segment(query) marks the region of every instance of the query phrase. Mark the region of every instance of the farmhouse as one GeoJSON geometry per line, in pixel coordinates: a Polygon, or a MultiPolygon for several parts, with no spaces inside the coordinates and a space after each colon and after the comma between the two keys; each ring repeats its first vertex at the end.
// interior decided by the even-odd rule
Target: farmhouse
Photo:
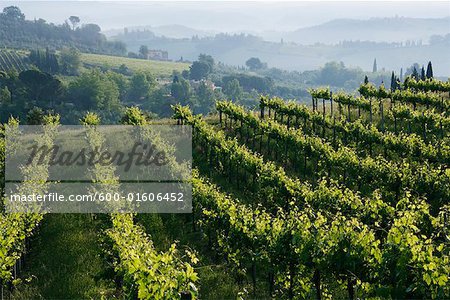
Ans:
{"type": "Polygon", "coordinates": [[[148,52],[147,59],[152,60],[168,61],[168,52],[163,50],[149,50],[148,52]]]}

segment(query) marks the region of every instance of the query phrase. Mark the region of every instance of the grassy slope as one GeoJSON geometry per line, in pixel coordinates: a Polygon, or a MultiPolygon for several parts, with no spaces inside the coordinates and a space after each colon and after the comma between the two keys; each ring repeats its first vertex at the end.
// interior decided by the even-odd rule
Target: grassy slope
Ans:
{"type": "Polygon", "coordinates": [[[83,63],[108,67],[112,67],[117,68],[124,63],[127,67],[134,72],[139,71],[149,72],[158,77],[168,77],[172,75],[173,69],[180,72],[189,68],[189,64],[185,63],[172,62],[156,61],[140,59],[133,59],[124,57],[120,57],[103,55],[82,53],[81,59],[83,63]]]}
{"type": "Polygon", "coordinates": [[[89,214],[47,214],[44,219],[39,233],[36,238],[31,244],[31,251],[27,258],[24,273],[21,278],[31,278],[31,282],[19,285],[12,299],[99,299],[103,298],[110,299],[115,298],[115,286],[110,274],[105,273],[108,269],[99,240],[99,234],[102,235],[99,221],[92,220],[89,214]]]}
{"type": "MultiPolygon", "coordinates": [[[[185,70],[189,69],[190,64],[177,62],[165,61],[159,61],[139,59],[135,59],[124,57],[113,56],[97,54],[81,53],[81,59],[82,63],[104,67],[113,68],[117,68],[124,63],[131,71],[136,72],[142,71],[150,73],[156,77],[162,78],[166,78],[171,76],[174,70],[181,72],[185,70]]],[[[26,56],[30,55],[28,50],[7,49],[7,51],[16,52],[20,56],[26,56]]],[[[0,49],[0,51],[6,51],[1,49],[0,49]]]]}

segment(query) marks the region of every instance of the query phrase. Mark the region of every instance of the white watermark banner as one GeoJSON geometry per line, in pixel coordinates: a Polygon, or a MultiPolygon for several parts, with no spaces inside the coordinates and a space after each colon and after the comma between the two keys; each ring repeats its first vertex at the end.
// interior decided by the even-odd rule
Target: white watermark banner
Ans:
{"type": "Polygon", "coordinates": [[[159,125],[137,126],[18,126],[6,128],[5,191],[6,195],[5,206],[7,212],[86,213],[134,212],[151,213],[190,213],[192,209],[192,188],[190,183],[192,159],[192,132],[190,126],[159,125]]]}

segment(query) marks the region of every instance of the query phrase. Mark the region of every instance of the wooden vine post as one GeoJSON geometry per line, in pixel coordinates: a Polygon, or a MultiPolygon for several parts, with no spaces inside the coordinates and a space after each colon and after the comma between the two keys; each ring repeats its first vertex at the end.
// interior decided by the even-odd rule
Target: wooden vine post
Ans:
{"type": "Polygon", "coordinates": [[[322,98],[323,112],[323,117],[325,118],[326,109],[325,102],[325,98],[322,98]]]}
{"type": "Polygon", "coordinates": [[[333,116],[333,94],[330,90],[330,115],[333,116]]]}
{"type": "Polygon", "coordinates": [[[316,298],[317,300],[321,300],[322,299],[321,286],[321,279],[320,272],[316,267],[314,273],[313,278],[314,284],[316,291],[316,298]]]}
{"type": "Polygon", "coordinates": [[[337,118],[333,117],[333,145],[335,148],[336,144],[336,119],[337,118]]]}

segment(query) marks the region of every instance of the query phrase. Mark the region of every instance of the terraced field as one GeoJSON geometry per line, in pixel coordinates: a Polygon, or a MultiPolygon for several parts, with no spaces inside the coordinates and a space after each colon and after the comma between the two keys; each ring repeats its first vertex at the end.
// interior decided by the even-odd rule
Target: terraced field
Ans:
{"type": "Polygon", "coordinates": [[[29,66],[26,55],[25,53],[20,51],[10,50],[1,49],[0,52],[0,71],[8,71],[13,69],[19,72],[25,70],[29,68],[29,66]]]}

